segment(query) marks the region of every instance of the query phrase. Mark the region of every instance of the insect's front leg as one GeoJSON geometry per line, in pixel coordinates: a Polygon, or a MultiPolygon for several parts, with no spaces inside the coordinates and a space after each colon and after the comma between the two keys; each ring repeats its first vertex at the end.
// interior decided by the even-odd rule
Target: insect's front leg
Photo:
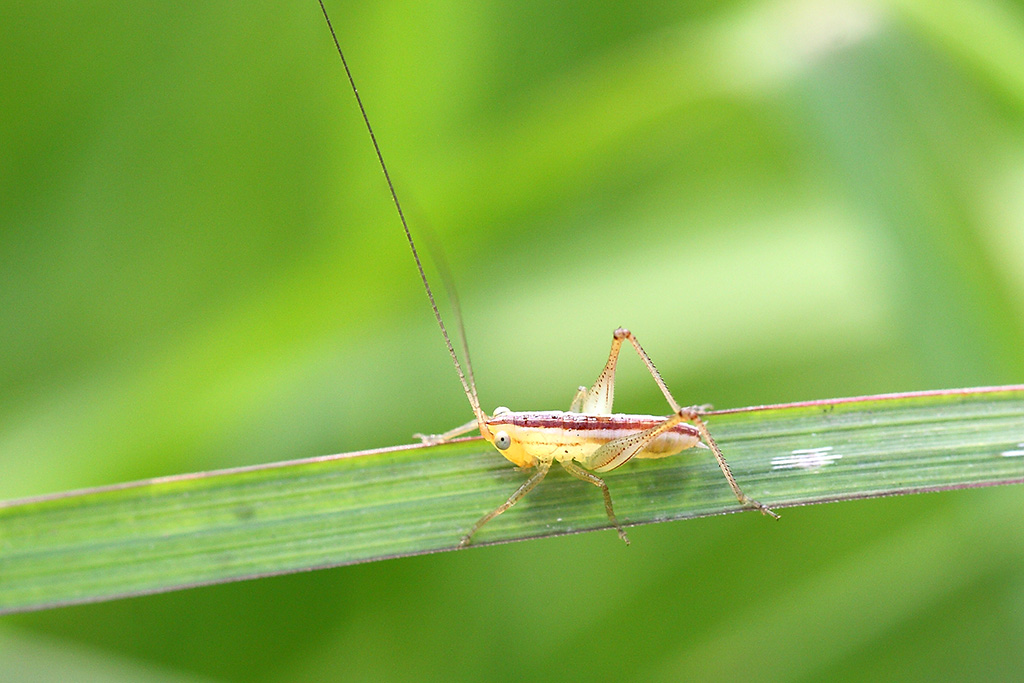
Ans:
{"type": "Polygon", "coordinates": [[[462,548],[468,546],[476,532],[488,522],[509,509],[534,488],[546,475],[551,465],[551,460],[538,462],[536,471],[501,505],[478,520],[467,534],[460,541],[457,547],[462,548]]]}
{"type": "Polygon", "coordinates": [[[469,433],[478,427],[478,421],[475,418],[467,423],[440,434],[427,435],[419,433],[412,434],[414,437],[420,439],[423,444],[429,446],[445,443],[459,436],[469,433]]]}

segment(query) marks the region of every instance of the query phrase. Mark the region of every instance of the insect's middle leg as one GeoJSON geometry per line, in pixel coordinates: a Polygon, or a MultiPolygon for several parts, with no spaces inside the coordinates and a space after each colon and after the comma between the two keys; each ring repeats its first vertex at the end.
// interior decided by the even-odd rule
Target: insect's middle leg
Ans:
{"type": "Polygon", "coordinates": [[[581,480],[592,484],[601,488],[603,494],[607,515],[610,521],[617,531],[621,539],[628,545],[630,544],[627,534],[615,516],[609,489],[603,479],[577,465],[571,461],[560,461],[563,468],[575,477],[581,480]]]}

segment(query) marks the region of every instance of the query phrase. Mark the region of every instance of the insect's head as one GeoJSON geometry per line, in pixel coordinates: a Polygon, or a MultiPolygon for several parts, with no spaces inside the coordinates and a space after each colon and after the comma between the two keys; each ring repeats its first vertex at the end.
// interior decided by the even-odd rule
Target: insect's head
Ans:
{"type": "Polygon", "coordinates": [[[517,437],[517,428],[514,422],[512,411],[506,407],[498,407],[481,427],[481,433],[506,459],[521,467],[531,467],[534,463],[534,458],[526,453],[522,443],[517,437]]]}

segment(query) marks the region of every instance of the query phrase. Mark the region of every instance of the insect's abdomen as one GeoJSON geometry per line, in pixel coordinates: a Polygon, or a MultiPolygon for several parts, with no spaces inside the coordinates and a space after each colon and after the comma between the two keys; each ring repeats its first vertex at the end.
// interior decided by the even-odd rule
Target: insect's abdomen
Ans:
{"type": "MultiPolygon", "coordinates": [[[[599,447],[610,441],[655,427],[663,423],[667,417],[628,414],[596,415],[552,411],[546,412],[508,413],[495,419],[496,427],[508,432],[513,442],[521,446],[514,462],[522,466],[531,466],[537,461],[564,460],[583,461],[599,447]]],[[[692,425],[681,423],[657,437],[635,457],[646,458],[667,457],[694,446],[700,441],[699,433],[692,425]]]]}

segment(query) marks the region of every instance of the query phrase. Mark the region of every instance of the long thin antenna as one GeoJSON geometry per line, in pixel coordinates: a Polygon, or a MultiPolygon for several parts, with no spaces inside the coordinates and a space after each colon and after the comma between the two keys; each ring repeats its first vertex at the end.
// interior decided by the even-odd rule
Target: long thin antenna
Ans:
{"type": "Polygon", "coordinates": [[[422,237],[426,238],[427,251],[434,263],[447,293],[450,304],[450,313],[454,317],[455,325],[461,345],[462,358],[464,359],[466,372],[469,384],[475,397],[476,393],[475,381],[463,318],[462,319],[460,298],[449,266],[444,252],[432,231],[422,224],[418,227],[422,237]]]}
{"type": "MultiPolygon", "coordinates": [[[[400,219],[437,323],[442,333],[446,345],[454,364],[461,383],[477,419],[481,423],[486,422],[486,416],[480,408],[463,329],[463,346],[467,354],[466,360],[469,379],[468,381],[446,328],[433,294],[395,189],[364,106],[323,1],[318,0],[333,40],[360,110],[400,219]]],[[[458,299],[453,297],[452,306],[458,306],[458,299]]],[[[461,314],[457,317],[461,328],[461,314]]],[[[449,283],[449,292],[454,291],[449,283]]]]}

